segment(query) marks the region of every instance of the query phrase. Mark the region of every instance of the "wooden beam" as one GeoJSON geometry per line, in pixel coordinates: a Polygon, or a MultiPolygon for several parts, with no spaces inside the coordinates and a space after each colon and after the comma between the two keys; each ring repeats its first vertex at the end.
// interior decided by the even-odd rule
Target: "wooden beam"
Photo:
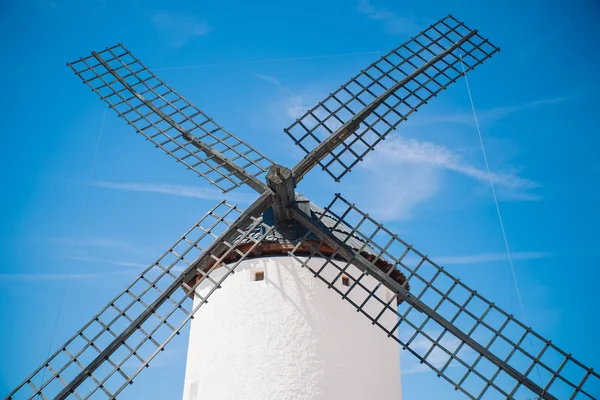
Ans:
{"type": "Polygon", "coordinates": [[[287,222],[293,219],[291,214],[289,208],[293,206],[295,202],[295,188],[293,176],[291,170],[285,167],[276,164],[271,166],[266,176],[267,185],[273,192],[273,204],[272,206],[276,222],[287,222]]]}

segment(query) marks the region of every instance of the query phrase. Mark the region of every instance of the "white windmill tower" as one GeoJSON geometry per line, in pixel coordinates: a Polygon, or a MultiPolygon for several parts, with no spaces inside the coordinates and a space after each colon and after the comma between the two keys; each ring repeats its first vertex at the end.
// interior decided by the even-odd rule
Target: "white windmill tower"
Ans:
{"type": "MultiPolygon", "coordinates": [[[[313,273],[289,254],[306,231],[297,236],[296,228],[272,232],[237,266],[235,275],[229,277],[218,293],[192,321],[187,357],[184,400],[215,399],[293,399],[297,400],[336,399],[356,400],[372,398],[386,398],[401,399],[399,351],[397,345],[361,315],[341,301],[339,295],[314,277],[313,273]]],[[[316,257],[307,262],[312,253],[310,246],[301,246],[295,250],[295,255],[311,265],[340,292],[347,292],[362,274],[358,268],[351,267],[341,271],[345,265],[339,262],[327,263],[325,258],[316,257]]],[[[359,282],[369,290],[357,286],[347,297],[356,304],[362,304],[371,293],[387,301],[396,296],[372,276],[364,276],[359,282]]],[[[307,212],[322,215],[323,211],[298,194],[295,201],[307,212]]],[[[387,309],[378,319],[384,326],[394,326],[397,321],[396,314],[387,309]]],[[[206,282],[197,286],[196,306],[213,286],[206,282]]],[[[374,318],[381,312],[381,307],[370,301],[362,310],[374,318]]],[[[336,236],[349,240],[354,249],[360,249],[364,243],[338,230],[336,236]]],[[[210,275],[216,278],[227,272],[224,268],[218,268],[210,275]]],[[[323,244],[320,251],[331,256],[332,249],[323,244]]],[[[273,213],[267,212],[263,217],[272,221],[273,213]]],[[[226,261],[230,264],[240,255],[234,255],[226,261]]],[[[371,250],[363,249],[365,256],[375,253],[371,250]]],[[[404,283],[404,277],[398,274],[399,283],[404,283]]],[[[385,269],[384,261],[377,264],[385,269]]]]}
{"type": "Polygon", "coordinates": [[[323,211],[295,192],[296,185],[317,165],[338,181],[393,129],[438,93],[497,52],[498,48],[450,15],[370,65],[295,122],[285,132],[308,154],[291,170],[276,164],[217,124],[154,75],[121,44],[68,64],[77,75],[145,138],[224,192],[245,184],[259,193],[257,200],[244,211],[223,201],[217,205],[6,397],[10,399],[113,399],[120,395],[192,318],[184,395],[186,399],[401,399],[398,350],[395,342],[470,399],[595,399],[600,394],[600,375],[547,340],[444,270],[338,194],[323,211]],[[266,174],[266,184],[257,178],[266,174]]]}

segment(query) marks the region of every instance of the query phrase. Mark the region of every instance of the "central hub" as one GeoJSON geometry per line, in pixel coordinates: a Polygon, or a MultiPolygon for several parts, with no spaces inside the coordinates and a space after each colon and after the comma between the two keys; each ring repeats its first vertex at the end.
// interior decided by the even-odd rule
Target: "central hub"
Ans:
{"type": "Polygon", "coordinates": [[[292,179],[292,171],[288,168],[277,164],[273,164],[269,169],[266,176],[266,180],[269,187],[273,190],[275,190],[273,185],[281,185],[287,182],[292,179]]]}
{"type": "Polygon", "coordinates": [[[273,192],[273,203],[272,207],[274,212],[276,223],[285,223],[291,221],[292,217],[289,208],[295,203],[295,185],[293,176],[291,170],[281,165],[274,164],[269,169],[266,176],[267,185],[273,192]]]}

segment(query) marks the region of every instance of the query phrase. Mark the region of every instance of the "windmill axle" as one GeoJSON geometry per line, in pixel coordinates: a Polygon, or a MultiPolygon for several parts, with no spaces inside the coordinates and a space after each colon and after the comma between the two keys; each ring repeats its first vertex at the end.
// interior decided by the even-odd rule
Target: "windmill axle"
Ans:
{"type": "Polygon", "coordinates": [[[283,223],[291,221],[293,219],[289,208],[295,203],[295,185],[293,175],[291,170],[283,166],[274,163],[269,169],[266,176],[267,185],[273,192],[273,204],[272,206],[276,223],[283,223]]]}

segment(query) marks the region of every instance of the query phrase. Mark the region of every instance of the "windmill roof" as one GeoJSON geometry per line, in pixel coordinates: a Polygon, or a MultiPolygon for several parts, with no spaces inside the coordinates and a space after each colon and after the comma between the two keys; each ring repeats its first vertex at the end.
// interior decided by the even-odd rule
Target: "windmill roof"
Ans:
{"type": "MultiPolygon", "coordinates": [[[[351,234],[351,232],[345,225],[341,223],[333,216],[315,204],[309,201],[303,194],[296,193],[296,201],[299,203],[308,203],[308,208],[313,216],[320,220],[339,239],[343,241],[352,248],[371,255],[376,255],[376,252],[363,241],[355,235],[351,234]]],[[[265,237],[264,242],[286,244],[295,244],[304,238],[318,240],[317,236],[312,234],[302,227],[295,224],[288,229],[277,227],[274,229],[265,237]]],[[[263,216],[263,220],[269,225],[273,225],[273,220],[272,211],[270,208],[263,216]]],[[[263,232],[261,228],[251,234],[251,238],[258,239],[263,232]]],[[[247,238],[240,241],[239,244],[247,243],[251,240],[247,238]]]]}
{"type": "MultiPolygon", "coordinates": [[[[309,256],[314,254],[314,249],[318,248],[319,253],[323,256],[342,260],[329,245],[320,241],[314,234],[310,233],[300,224],[293,223],[288,226],[278,226],[269,233],[258,246],[251,250],[254,243],[251,239],[260,239],[264,233],[263,227],[259,228],[252,232],[250,236],[234,242],[241,253],[246,254],[246,259],[269,256],[284,256],[292,252],[298,256],[309,256]]],[[[410,286],[406,280],[405,275],[391,263],[378,255],[376,251],[355,235],[343,224],[338,222],[336,218],[301,195],[297,193],[296,198],[299,207],[321,221],[339,239],[358,252],[380,269],[388,274],[399,283],[404,284],[406,289],[410,291],[410,286]]],[[[274,216],[271,208],[263,214],[262,219],[267,225],[274,226],[274,216]]],[[[240,252],[232,251],[222,261],[227,264],[240,259],[240,252]]],[[[398,296],[398,304],[402,301],[398,296]]]]}

